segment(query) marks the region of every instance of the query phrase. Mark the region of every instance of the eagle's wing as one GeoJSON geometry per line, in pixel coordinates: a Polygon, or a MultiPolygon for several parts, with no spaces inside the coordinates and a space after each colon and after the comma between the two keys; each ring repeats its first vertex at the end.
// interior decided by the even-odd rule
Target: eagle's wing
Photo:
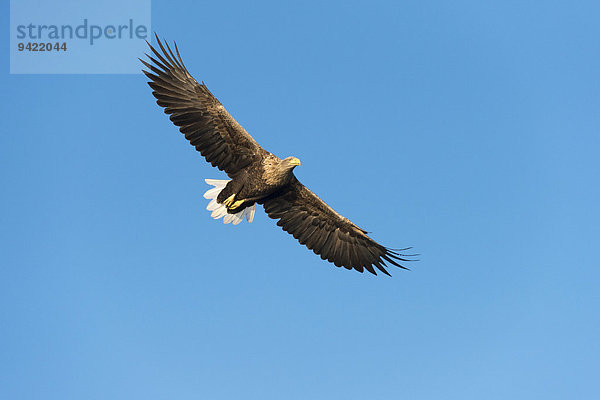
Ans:
{"type": "Polygon", "coordinates": [[[355,269],[363,273],[363,268],[376,275],[374,266],[385,274],[389,275],[385,268],[385,262],[406,269],[397,262],[402,261],[408,261],[407,256],[396,252],[379,244],[367,236],[367,232],[339,214],[311,191],[294,178],[293,182],[286,188],[258,202],[263,204],[266,212],[270,218],[279,219],[277,224],[314,252],[339,267],[343,266],[347,269],[355,269]]]}
{"type": "Polygon", "coordinates": [[[151,81],[148,83],[152,89],[158,105],[165,108],[165,113],[170,114],[170,119],[180,130],[195,148],[214,166],[224,171],[231,177],[235,176],[237,172],[263,157],[267,153],[235,120],[212,94],[204,84],[199,84],[189,73],[183,63],[175,44],[176,57],[167,44],[166,49],[156,36],[161,53],[148,43],[154,56],[147,55],[153,64],[140,60],[150,71],[142,70],[151,81]]]}

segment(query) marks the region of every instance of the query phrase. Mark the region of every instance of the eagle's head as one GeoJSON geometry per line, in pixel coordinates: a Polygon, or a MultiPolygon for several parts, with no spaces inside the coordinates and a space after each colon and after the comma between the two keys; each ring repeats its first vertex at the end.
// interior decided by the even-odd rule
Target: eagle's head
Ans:
{"type": "Polygon", "coordinates": [[[286,158],[285,158],[282,163],[286,168],[291,170],[297,166],[300,166],[301,164],[300,160],[298,158],[291,156],[286,158]]]}

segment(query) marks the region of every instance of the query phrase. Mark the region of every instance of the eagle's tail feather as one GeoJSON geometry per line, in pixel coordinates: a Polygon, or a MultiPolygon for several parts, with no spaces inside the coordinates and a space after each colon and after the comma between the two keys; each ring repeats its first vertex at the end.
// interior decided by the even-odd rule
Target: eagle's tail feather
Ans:
{"type": "Polygon", "coordinates": [[[214,219],[218,219],[224,216],[223,220],[224,224],[232,223],[236,225],[242,222],[245,217],[250,224],[253,220],[255,211],[255,204],[240,211],[234,214],[227,213],[227,208],[222,204],[217,202],[217,198],[219,194],[225,187],[230,180],[225,180],[205,179],[206,183],[215,187],[208,190],[203,196],[207,199],[211,199],[207,207],[207,210],[212,211],[211,215],[214,219]]]}

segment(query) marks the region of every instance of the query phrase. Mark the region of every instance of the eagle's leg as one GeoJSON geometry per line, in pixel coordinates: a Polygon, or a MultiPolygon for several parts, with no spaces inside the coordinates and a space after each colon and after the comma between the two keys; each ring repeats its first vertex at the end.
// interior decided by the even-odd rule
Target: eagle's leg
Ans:
{"type": "Polygon", "coordinates": [[[241,200],[240,200],[233,202],[229,208],[232,210],[234,210],[236,209],[243,204],[245,200],[243,199],[241,200]]]}
{"type": "Polygon", "coordinates": [[[234,193],[225,200],[224,199],[223,203],[222,203],[225,207],[230,208],[230,206],[234,201],[235,197],[235,193],[234,193]]]}

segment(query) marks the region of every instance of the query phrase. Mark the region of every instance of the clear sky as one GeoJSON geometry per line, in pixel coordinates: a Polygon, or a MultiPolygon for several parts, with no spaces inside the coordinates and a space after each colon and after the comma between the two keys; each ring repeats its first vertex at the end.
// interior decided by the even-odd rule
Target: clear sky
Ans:
{"type": "Polygon", "coordinates": [[[371,232],[374,239],[389,247],[412,246],[422,256],[406,271],[392,269],[393,278],[337,269],[300,245],[258,209],[254,223],[231,226],[212,220],[206,207],[204,178],[226,178],[204,161],[156,105],[143,75],[9,75],[8,13],[3,13],[1,94],[0,167],[0,398],[5,399],[497,399],[600,399],[600,266],[598,254],[600,231],[600,31],[598,2],[537,1],[279,2],[176,2],[152,1],[152,29],[170,41],[176,39],[188,68],[266,149],[282,157],[294,155],[303,160],[295,175],[338,211],[371,232]]]}

